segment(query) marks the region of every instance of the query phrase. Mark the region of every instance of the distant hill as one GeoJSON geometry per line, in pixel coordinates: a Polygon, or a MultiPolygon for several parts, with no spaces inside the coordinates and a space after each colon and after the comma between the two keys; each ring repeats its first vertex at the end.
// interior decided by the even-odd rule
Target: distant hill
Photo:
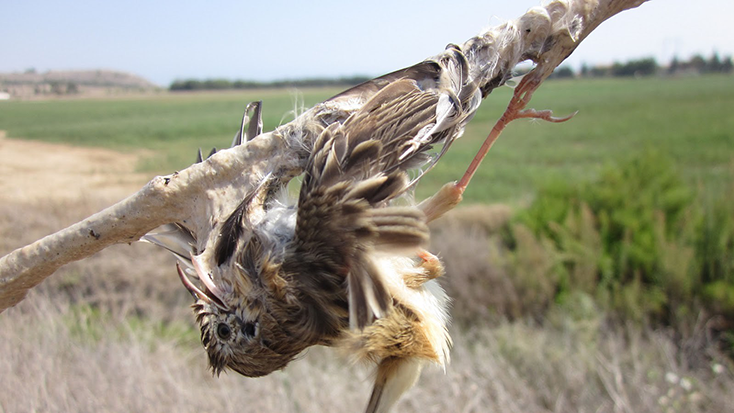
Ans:
{"type": "Polygon", "coordinates": [[[147,92],[156,90],[160,87],[137,75],[111,70],[77,70],[37,72],[32,69],[22,73],[0,73],[0,90],[9,93],[12,98],[39,98],[51,96],[78,95],[101,95],[118,94],[134,92],[147,92]]]}

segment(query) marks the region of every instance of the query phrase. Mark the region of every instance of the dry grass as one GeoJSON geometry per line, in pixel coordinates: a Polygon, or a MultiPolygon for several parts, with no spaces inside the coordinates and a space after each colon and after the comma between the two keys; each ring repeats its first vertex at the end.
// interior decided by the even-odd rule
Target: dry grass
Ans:
{"type": "MultiPolygon", "coordinates": [[[[231,373],[214,379],[209,373],[188,306],[191,300],[176,279],[172,259],[146,244],[114,247],[80,263],[67,266],[34,291],[21,304],[0,315],[0,412],[104,411],[111,412],[149,411],[288,412],[361,411],[367,400],[370,384],[368,371],[347,365],[331,349],[315,348],[285,370],[260,379],[247,379],[231,373]]],[[[500,222],[509,214],[506,210],[480,210],[448,218],[436,225],[435,247],[445,259],[449,274],[444,281],[455,298],[454,311],[460,321],[454,330],[455,345],[446,375],[432,368],[426,371],[418,384],[394,410],[404,412],[682,412],[726,412],[734,403],[734,378],[731,365],[701,340],[695,348],[696,358],[679,348],[668,332],[607,325],[592,303],[580,295],[574,308],[553,308],[541,322],[503,321],[504,311],[524,303],[503,268],[503,261],[490,214],[500,222]],[[481,225],[466,217],[474,213],[484,217],[481,225]]],[[[88,200],[60,207],[48,205],[1,205],[0,213],[0,254],[98,210],[104,203],[88,200]]]]}
{"type": "Polygon", "coordinates": [[[525,237],[525,242],[519,243],[514,253],[509,253],[502,236],[511,217],[511,210],[503,205],[476,205],[460,207],[432,225],[432,248],[443,260],[448,275],[442,281],[450,296],[455,297],[453,318],[463,325],[475,325],[477,319],[518,318],[528,315],[541,316],[547,309],[554,294],[554,283],[549,279],[554,257],[549,256],[549,249],[542,245],[528,232],[525,237]]]}

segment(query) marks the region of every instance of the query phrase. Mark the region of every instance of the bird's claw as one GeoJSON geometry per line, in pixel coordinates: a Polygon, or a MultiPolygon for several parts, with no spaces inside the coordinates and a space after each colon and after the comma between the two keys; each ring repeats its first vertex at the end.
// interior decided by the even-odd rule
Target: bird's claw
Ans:
{"type": "Polygon", "coordinates": [[[578,112],[577,111],[565,117],[554,117],[551,110],[524,109],[520,111],[516,114],[515,118],[526,118],[539,119],[554,123],[559,123],[567,121],[574,117],[578,112]]]}
{"type": "Polygon", "coordinates": [[[420,265],[425,271],[428,279],[434,279],[439,277],[443,275],[445,271],[443,265],[438,257],[426,250],[422,249],[416,255],[424,262],[420,265]]]}

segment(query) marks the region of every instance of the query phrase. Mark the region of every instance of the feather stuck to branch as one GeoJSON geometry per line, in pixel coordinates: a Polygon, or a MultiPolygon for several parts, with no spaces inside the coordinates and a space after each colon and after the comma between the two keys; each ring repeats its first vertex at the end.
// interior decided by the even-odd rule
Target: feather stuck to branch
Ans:
{"type": "MultiPolygon", "coordinates": [[[[639,6],[646,0],[556,0],[530,10],[518,19],[488,30],[460,45],[451,45],[442,53],[415,66],[395,72],[362,84],[313,107],[293,121],[270,132],[261,133],[261,125],[252,125],[245,131],[245,118],[235,137],[235,147],[214,154],[206,160],[174,174],[155,178],[132,196],[78,223],[0,258],[0,311],[19,303],[29,290],[41,282],[64,264],[89,256],[115,243],[127,243],[138,240],[148,232],[162,225],[175,222],[184,223],[202,243],[217,235],[211,233],[213,220],[229,215],[253,187],[267,174],[275,180],[287,180],[302,172],[311,146],[323,129],[336,122],[342,123],[387,85],[404,78],[414,80],[421,89],[447,88],[445,95],[456,99],[447,101],[447,123],[453,106],[460,101],[466,113],[473,114],[480,100],[466,95],[463,89],[468,81],[474,84],[483,98],[508,80],[516,63],[530,59],[538,65],[524,80],[535,88],[601,23],[621,11],[639,6]],[[436,79],[437,72],[449,79],[436,79]]],[[[261,106],[257,104],[250,109],[259,113],[261,106]]],[[[408,147],[400,156],[410,157],[408,147]]],[[[434,132],[443,126],[437,121],[434,132]]]]}

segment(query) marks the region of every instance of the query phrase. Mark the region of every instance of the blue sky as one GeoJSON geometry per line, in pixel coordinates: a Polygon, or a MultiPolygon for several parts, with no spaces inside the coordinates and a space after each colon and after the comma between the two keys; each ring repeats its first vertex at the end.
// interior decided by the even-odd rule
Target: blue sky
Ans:
{"type": "MultiPolygon", "coordinates": [[[[460,43],[486,28],[519,16],[540,0],[424,0],[417,2],[374,0],[367,2],[328,1],[258,1],[110,0],[104,1],[0,0],[0,72],[19,71],[31,68],[41,71],[57,69],[116,69],[141,75],[161,85],[168,85],[173,79],[222,77],[232,79],[265,80],[360,75],[374,76],[413,64],[437,53],[449,42],[460,43]]],[[[567,62],[577,69],[583,62],[592,65],[650,56],[666,63],[674,54],[685,59],[698,52],[709,57],[716,50],[721,56],[734,55],[734,0],[652,0],[637,9],[624,12],[601,26],[580,46],[567,62]]]]}

